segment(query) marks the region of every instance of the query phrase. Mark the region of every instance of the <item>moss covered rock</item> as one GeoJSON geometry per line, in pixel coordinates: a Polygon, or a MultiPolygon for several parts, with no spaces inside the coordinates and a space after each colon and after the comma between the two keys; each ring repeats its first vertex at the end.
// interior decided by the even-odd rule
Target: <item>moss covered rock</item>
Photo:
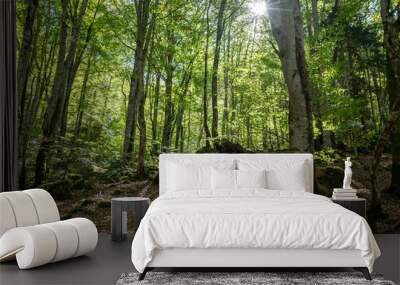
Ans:
{"type": "Polygon", "coordinates": [[[333,166],[329,166],[325,167],[316,167],[315,172],[315,176],[317,184],[316,191],[314,191],[318,194],[321,194],[326,196],[330,196],[333,190],[333,188],[340,188],[343,182],[343,171],[341,168],[333,166]]]}

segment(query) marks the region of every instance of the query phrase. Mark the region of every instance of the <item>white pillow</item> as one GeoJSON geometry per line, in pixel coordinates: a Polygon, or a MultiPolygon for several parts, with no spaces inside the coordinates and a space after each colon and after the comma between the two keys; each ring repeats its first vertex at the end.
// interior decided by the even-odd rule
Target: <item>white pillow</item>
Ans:
{"type": "Polygon", "coordinates": [[[237,184],[237,188],[267,188],[267,172],[264,168],[263,170],[237,170],[236,173],[237,184]]]}
{"type": "Polygon", "coordinates": [[[168,184],[168,189],[171,191],[179,191],[192,190],[196,189],[198,190],[211,189],[211,167],[203,166],[190,166],[173,163],[168,164],[168,174],[169,174],[167,182],[168,184]]]}
{"type": "Polygon", "coordinates": [[[267,184],[269,189],[282,190],[297,191],[301,191],[305,192],[307,183],[306,182],[306,178],[305,174],[306,172],[304,168],[306,167],[305,162],[298,163],[284,163],[273,168],[267,171],[267,179],[268,183],[267,184]]]}
{"type": "Polygon", "coordinates": [[[266,162],[257,160],[255,161],[250,160],[248,161],[242,161],[238,160],[238,170],[247,170],[252,171],[266,169],[267,187],[268,189],[279,190],[297,191],[301,191],[305,192],[307,187],[306,168],[307,166],[306,161],[279,160],[266,162]]]}
{"type": "Polygon", "coordinates": [[[222,190],[220,189],[229,190],[235,190],[236,188],[236,170],[228,169],[220,169],[212,168],[211,172],[212,174],[212,179],[211,177],[212,185],[212,189],[215,190],[222,190]]]}

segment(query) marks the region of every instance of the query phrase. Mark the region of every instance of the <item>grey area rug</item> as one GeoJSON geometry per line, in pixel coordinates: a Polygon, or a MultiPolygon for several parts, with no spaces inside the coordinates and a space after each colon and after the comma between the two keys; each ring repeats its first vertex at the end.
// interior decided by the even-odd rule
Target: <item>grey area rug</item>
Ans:
{"type": "Polygon", "coordinates": [[[392,281],[384,280],[382,276],[373,275],[373,281],[366,280],[361,273],[355,272],[317,272],[319,273],[306,272],[218,272],[148,272],[144,280],[138,282],[138,273],[133,273],[123,274],[117,282],[117,285],[138,285],[155,284],[159,285],[168,284],[174,285],[195,284],[232,285],[241,284],[294,285],[301,284],[348,285],[352,284],[396,285],[392,281]]]}

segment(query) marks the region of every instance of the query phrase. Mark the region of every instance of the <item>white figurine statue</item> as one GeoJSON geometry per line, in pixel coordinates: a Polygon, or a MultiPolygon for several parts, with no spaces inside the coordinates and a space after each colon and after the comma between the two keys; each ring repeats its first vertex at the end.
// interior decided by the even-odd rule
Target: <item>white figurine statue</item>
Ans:
{"type": "Polygon", "coordinates": [[[353,189],[351,188],[352,172],[352,162],[350,161],[350,157],[347,157],[345,161],[345,169],[344,174],[345,174],[343,182],[343,189],[353,189]]]}

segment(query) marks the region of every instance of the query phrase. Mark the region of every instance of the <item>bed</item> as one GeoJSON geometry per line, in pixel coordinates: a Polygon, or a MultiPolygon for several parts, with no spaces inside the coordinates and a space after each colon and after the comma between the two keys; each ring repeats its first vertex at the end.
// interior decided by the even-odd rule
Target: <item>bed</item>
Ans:
{"type": "Polygon", "coordinates": [[[132,243],[132,261],[136,269],[141,273],[138,279],[143,279],[147,271],[156,268],[212,267],[235,268],[241,270],[245,268],[296,267],[351,267],[363,272],[364,276],[369,280],[375,259],[379,257],[380,251],[366,220],[360,216],[334,203],[328,198],[313,193],[313,156],[309,154],[161,154],[159,162],[159,197],[154,200],[139,226],[132,243]]]}

